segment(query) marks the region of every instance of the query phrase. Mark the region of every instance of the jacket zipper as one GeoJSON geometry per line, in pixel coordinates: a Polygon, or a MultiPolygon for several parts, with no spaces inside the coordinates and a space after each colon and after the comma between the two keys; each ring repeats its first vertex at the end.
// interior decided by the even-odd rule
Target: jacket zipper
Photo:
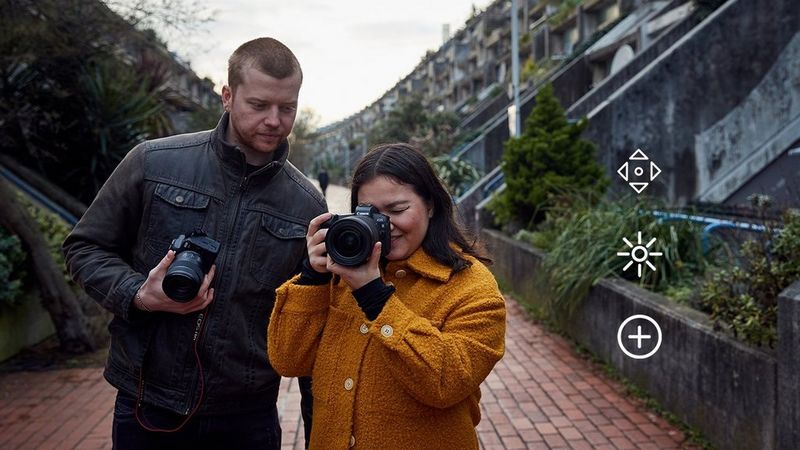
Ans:
{"type": "MultiPolygon", "coordinates": [[[[245,174],[242,178],[238,186],[237,199],[232,222],[228,238],[226,242],[227,248],[231,248],[230,244],[235,239],[235,233],[233,233],[238,222],[239,215],[241,208],[242,201],[249,177],[246,173],[246,167],[245,170],[245,174]]],[[[190,390],[192,397],[196,394],[197,385],[199,381],[198,376],[194,376],[192,381],[190,390]]],[[[216,302],[214,300],[207,310],[206,316],[210,316],[216,302]]],[[[228,254],[226,251],[223,256],[218,267],[223,267],[223,263],[225,263],[227,259],[228,254]]],[[[188,415],[192,406],[191,398],[184,415],[188,415]]],[[[203,342],[199,342],[196,344],[203,348],[203,342]]],[[[197,339],[197,332],[200,330],[195,330],[195,334],[194,339],[197,339]]],[[[207,349],[211,354],[211,349],[207,349]]],[[[199,317],[202,318],[202,312],[199,317]]]]}

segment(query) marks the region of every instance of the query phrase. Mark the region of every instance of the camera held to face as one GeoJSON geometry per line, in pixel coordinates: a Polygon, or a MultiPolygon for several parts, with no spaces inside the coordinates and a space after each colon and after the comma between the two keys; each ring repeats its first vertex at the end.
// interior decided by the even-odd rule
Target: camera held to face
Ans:
{"type": "Polygon", "coordinates": [[[325,240],[327,252],[336,264],[353,267],[366,263],[370,256],[374,245],[378,242],[382,242],[381,256],[385,257],[391,251],[391,241],[390,222],[388,216],[381,214],[373,205],[365,204],[357,206],[354,214],[335,215],[320,226],[324,228],[329,228],[325,240]]]}
{"type": "Polygon", "coordinates": [[[197,296],[204,277],[208,273],[216,258],[220,248],[220,243],[209,237],[203,231],[195,231],[188,236],[182,235],[173,240],[170,247],[175,253],[175,258],[169,267],[162,283],[162,288],[166,295],[177,302],[188,302],[197,296]]]}

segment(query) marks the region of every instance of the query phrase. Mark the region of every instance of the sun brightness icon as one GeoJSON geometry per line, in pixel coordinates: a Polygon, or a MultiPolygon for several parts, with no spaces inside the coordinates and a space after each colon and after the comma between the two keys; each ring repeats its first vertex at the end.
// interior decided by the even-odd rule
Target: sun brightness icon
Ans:
{"type": "Polygon", "coordinates": [[[649,250],[652,245],[656,242],[657,238],[652,238],[647,244],[643,244],[642,234],[640,230],[637,234],[637,244],[635,245],[629,241],[626,237],[622,238],[625,243],[631,250],[627,252],[618,252],[616,255],[630,257],[631,260],[624,266],[623,271],[627,271],[635,262],[637,265],[637,269],[638,277],[642,278],[643,268],[643,264],[647,264],[653,271],[656,271],[656,267],[648,260],[650,256],[662,256],[662,252],[654,252],[649,250]]]}

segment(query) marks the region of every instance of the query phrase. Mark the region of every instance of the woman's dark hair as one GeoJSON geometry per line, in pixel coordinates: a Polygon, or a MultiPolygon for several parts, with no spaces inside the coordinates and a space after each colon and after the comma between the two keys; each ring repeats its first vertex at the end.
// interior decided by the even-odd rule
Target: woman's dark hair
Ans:
{"type": "Polygon", "coordinates": [[[379,176],[385,176],[403,184],[411,186],[416,194],[433,206],[433,216],[430,220],[428,229],[422,243],[423,249],[436,260],[452,268],[454,273],[467,267],[471,264],[450,246],[452,242],[464,253],[472,256],[486,264],[491,264],[491,259],[478,249],[476,238],[469,242],[467,234],[456,217],[452,199],[425,156],[414,146],[404,143],[393,143],[374,146],[359,162],[354,172],[351,187],[351,211],[355,211],[358,201],[358,193],[361,186],[379,176]]]}

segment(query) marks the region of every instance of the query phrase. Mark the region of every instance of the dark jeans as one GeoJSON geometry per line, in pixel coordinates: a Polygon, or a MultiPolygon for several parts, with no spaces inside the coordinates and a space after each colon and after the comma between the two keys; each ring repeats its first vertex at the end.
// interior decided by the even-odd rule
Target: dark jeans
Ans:
{"type": "MultiPolygon", "coordinates": [[[[276,404],[265,410],[219,416],[195,416],[178,432],[153,432],[145,430],[137,421],[134,408],[136,400],[133,396],[119,392],[116,400],[112,433],[113,448],[119,450],[160,449],[254,449],[279,450],[281,445],[281,431],[276,404]]],[[[143,405],[138,414],[151,427],[169,429],[177,427],[186,417],[151,405],[143,405]]]]}
{"type": "Polygon", "coordinates": [[[304,427],[305,448],[307,449],[309,444],[313,412],[312,378],[308,377],[298,377],[299,384],[299,388],[301,392],[301,411],[304,427]]]}

